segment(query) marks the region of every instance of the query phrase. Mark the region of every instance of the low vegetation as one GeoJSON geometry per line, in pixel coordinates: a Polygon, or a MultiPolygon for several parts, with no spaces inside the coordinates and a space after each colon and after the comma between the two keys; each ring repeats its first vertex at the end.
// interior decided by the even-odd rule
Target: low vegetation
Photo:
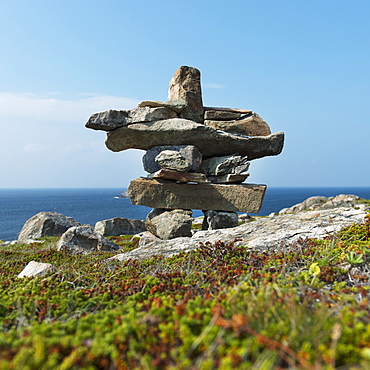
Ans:
{"type": "MultiPolygon", "coordinates": [[[[369,304],[370,216],[364,224],[351,226],[324,240],[301,240],[293,245],[272,246],[267,251],[257,251],[220,242],[214,244],[204,243],[198,250],[180,254],[170,258],[156,257],[150,259],[119,262],[105,261],[114,253],[97,253],[84,256],[74,256],[54,250],[55,238],[49,238],[43,243],[7,246],[0,249],[0,320],[2,329],[0,335],[0,369],[242,369],[370,369],[370,308],[369,304]],[[58,271],[42,277],[21,279],[16,276],[31,260],[52,263],[58,271]]],[[[130,250],[136,244],[123,237],[114,239],[125,250],[130,250]]]]}

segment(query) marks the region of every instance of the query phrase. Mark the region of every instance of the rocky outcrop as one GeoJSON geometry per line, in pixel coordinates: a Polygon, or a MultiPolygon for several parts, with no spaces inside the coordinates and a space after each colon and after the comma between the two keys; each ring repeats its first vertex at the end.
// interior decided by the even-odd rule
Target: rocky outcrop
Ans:
{"type": "Polygon", "coordinates": [[[184,184],[153,179],[140,178],[132,181],[129,186],[129,191],[130,199],[133,204],[142,205],[154,208],[187,209],[213,210],[258,213],[266,190],[266,185],[242,184],[192,184],[188,183],[184,184]]]}
{"type": "Polygon", "coordinates": [[[120,247],[98,233],[94,232],[94,229],[89,225],[84,225],[82,226],[72,227],[67,230],[61,237],[57,244],[57,251],[65,251],[72,254],[85,254],[93,252],[102,251],[117,251],[120,247]]]}
{"type": "Polygon", "coordinates": [[[192,225],[192,210],[173,209],[175,210],[158,209],[154,208],[148,215],[145,221],[146,228],[153,234],[161,239],[166,240],[175,238],[180,237],[191,237],[192,235],[191,229],[192,225]]]}
{"type": "Polygon", "coordinates": [[[294,214],[284,214],[271,217],[256,218],[254,221],[247,222],[237,227],[218,230],[202,230],[195,232],[192,238],[178,238],[171,240],[157,240],[147,243],[142,247],[140,243],[138,249],[115,256],[113,259],[122,260],[144,258],[154,255],[163,255],[167,257],[181,252],[188,251],[198,248],[199,244],[207,242],[213,243],[220,240],[226,243],[235,241],[236,246],[244,245],[249,249],[262,251],[268,249],[295,248],[299,247],[299,243],[304,243],[305,238],[323,238],[329,236],[334,236],[340,229],[353,223],[363,223],[367,214],[366,210],[368,206],[356,203],[355,207],[339,207],[332,209],[327,209],[301,212],[294,214]],[[298,243],[295,247],[292,243],[298,243]]]}
{"type": "Polygon", "coordinates": [[[40,238],[46,236],[60,236],[67,230],[71,227],[76,226],[80,226],[81,224],[75,220],[69,217],[63,215],[56,212],[40,212],[32,217],[24,224],[18,237],[18,242],[27,242],[31,239],[35,239],[40,238]]]}
{"type": "Polygon", "coordinates": [[[289,208],[282,209],[279,213],[282,214],[294,213],[303,211],[308,210],[316,210],[331,209],[339,207],[351,207],[355,206],[360,198],[357,196],[352,194],[348,195],[344,194],[341,194],[334,197],[314,196],[307,199],[301,203],[295,205],[289,208]]]}
{"type": "Polygon", "coordinates": [[[94,231],[99,234],[105,236],[113,236],[128,235],[132,235],[140,233],[146,230],[144,221],[124,218],[115,217],[115,218],[105,220],[97,222],[95,225],[94,231]]]}

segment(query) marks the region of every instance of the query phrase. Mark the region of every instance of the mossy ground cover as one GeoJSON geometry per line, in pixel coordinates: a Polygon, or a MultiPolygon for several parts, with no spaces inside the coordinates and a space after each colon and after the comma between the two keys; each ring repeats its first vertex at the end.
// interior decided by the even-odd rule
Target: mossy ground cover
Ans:
{"type": "MultiPolygon", "coordinates": [[[[370,368],[370,322],[369,285],[370,220],[367,216],[365,224],[352,226],[325,240],[302,240],[290,246],[273,246],[265,251],[255,251],[220,242],[214,244],[204,243],[198,250],[168,258],[159,257],[121,262],[105,262],[114,253],[98,253],[82,256],[74,256],[55,250],[56,239],[49,238],[43,243],[3,247],[0,251],[0,321],[2,329],[0,335],[0,369],[274,369],[299,369],[370,368]],[[17,274],[32,260],[51,263],[57,267],[57,271],[43,277],[18,279],[17,274]]],[[[126,251],[136,246],[126,237],[114,239],[126,251]]]]}

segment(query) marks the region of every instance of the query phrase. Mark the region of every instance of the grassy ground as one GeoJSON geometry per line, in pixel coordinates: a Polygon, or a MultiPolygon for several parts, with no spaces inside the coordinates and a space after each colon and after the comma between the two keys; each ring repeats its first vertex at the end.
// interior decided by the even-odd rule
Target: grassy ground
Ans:
{"type": "MultiPolygon", "coordinates": [[[[202,244],[198,250],[168,258],[157,257],[147,260],[116,262],[104,262],[113,253],[97,253],[86,256],[72,256],[55,250],[56,239],[50,238],[41,244],[7,246],[0,249],[0,369],[215,369],[370,369],[370,310],[369,301],[370,219],[368,216],[364,225],[354,225],[325,240],[302,240],[290,246],[273,246],[266,252],[255,252],[228,243],[202,244]],[[31,260],[52,263],[58,270],[43,277],[18,279],[17,275],[31,260]]],[[[125,251],[134,248],[136,242],[129,242],[127,237],[115,238],[125,251]]]]}

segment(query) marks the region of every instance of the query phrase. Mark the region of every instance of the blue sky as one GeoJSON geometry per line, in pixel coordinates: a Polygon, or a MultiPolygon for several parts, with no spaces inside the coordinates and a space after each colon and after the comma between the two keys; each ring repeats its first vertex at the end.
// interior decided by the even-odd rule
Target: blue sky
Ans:
{"type": "Polygon", "coordinates": [[[0,188],[75,187],[127,187],[130,180],[145,174],[141,162],[144,151],[133,150],[117,153],[110,152],[104,145],[105,133],[86,129],[84,125],[91,113],[111,109],[132,109],[142,100],[167,100],[168,82],[179,65],[198,67],[202,74],[203,100],[205,105],[252,109],[269,123],[273,132],[285,131],[286,141],[282,155],[251,161],[249,181],[274,186],[370,186],[369,156],[370,78],[370,1],[312,0],[308,1],[286,0],[189,1],[57,0],[0,0],[0,123],[2,142],[0,146],[0,188]]]}

